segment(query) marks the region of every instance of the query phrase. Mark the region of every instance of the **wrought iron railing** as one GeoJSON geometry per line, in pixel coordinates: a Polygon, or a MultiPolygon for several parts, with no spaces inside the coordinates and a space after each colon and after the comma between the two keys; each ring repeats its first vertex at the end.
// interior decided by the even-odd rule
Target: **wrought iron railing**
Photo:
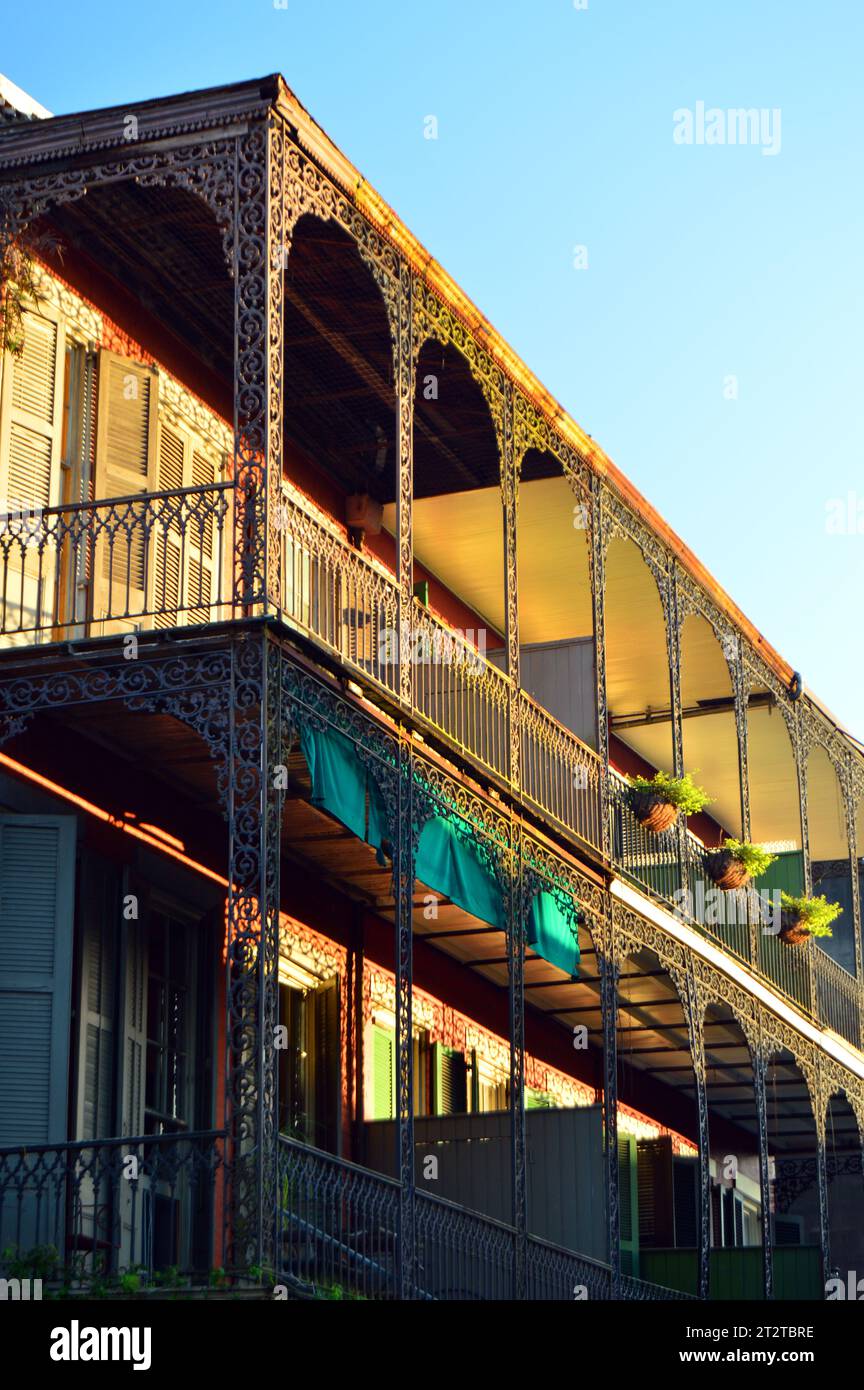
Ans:
{"type": "Polygon", "coordinates": [[[506,674],[486,658],[478,634],[461,633],[448,626],[427,608],[415,600],[412,613],[411,651],[413,699],[417,712],[460,750],[503,778],[509,777],[508,713],[511,685],[506,674]]]}
{"type": "Polygon", "coordinates": [[[46,1277],[73,1288],[135,1270],[150,1276],[169,1269],[175,1274],[208,1276],[214,1262],[214,1211],[224,1169],[225,1137],[221,1130],[74,1142],[58,1145],[0,1149],[0,1251],[6,1264],[26,1267],[29,1258],[37,1259],[46,1277]]]}
{"type": "MultiPolygon", "coordinates": [[[[280,1210],[279,1275],[298,1296],[330,1296],[336,1293],[358,1298],[393,1299],[399,1296],[400,1185],[394,1179],[280,1136],[278,1165],[280,1210]]],[[[440,1301],[508,1300],[514,1295],[517,1261],[517,1234],[511,1225],[471,1211],[451,1201],[418,1191],[414,1201],[414,1299],[440,1301]]],[[[526,1297],[539,1301],[611,1298],[611,1266],[529,1236],[526,1241],[526,1297]]],[[[656,1285],[635,1286],[626,1296],[661,1299],[683,1297],[656,1285]]]]}
{"type": "Polygon", "coordinates": [[[335,527],[316,517],[286,489],[283,493],[280,518],[282,533],[282,604],[285,617],[363,675],[392,693],[399,690],[398,591],[394,577],[383,565],[346,543],[335,527]]]}
{"type": "MultiPolygon", "coordinates": [[[[625,782],[576,736],[523,691],[485,653],[482,632],[457,632],[416,599],[401,634],[398,589],[394,574],[378,559],[350,545],[339,528],[287,484],[280,501],[282,612],[286,620],[359,675],[394,698],[401,694],[400,663],[410,662],[412,713],[468,758],[505,781],[512,777],[510,746],[519,747],[521,793],[528,804],[596,850],[604,850],[603,802],[608,788],[610,850],[617,870],[652,896],[682,912],[690,922],[752,968],[810,1015],[857,1046],[861,1043],[861,984],[813,943],[804,950],[789,949],[765,926],[753,893],[718,893],[705,871],[705,847],[690,834],[646,832],[631,811],[625,782]]],[[[0,516],[0,646],[17,646],[39,641],[122,634],[141,628],[212,622],[239,614],[233,559],[233,483],[225,482],[202,487],[141,494],[0,516]]]]}
{"type": "Polygon", "coordinates": [[[609,777],[612,852],[617,871],[740,960],[816,1022],[832,1029],[858,1048],[861,1044],[862,997],[859,981],[823,951],[817,940],[798,947],[786,945],[779,936],[779,907],[773,894],[763,895],[753,886],[732,892],[719,890],[705,868],[709,850],[687,830],[680,836],[676,825],[658,834],[643,829],[631,810],[627,782],[610,768],[609,777]]]}
{"type": "Polygon", "coordinates": [[[212,622],[230,616],[233,597],[226,546],[232,484],[218,483],[205,487],[130,495],[99,501],[9,512],[0,517],[0,637],[4,646],[132,631],[140,627],[165,627],[185,623],[212,622]]]}
{"type": "Polygon", "coordinates": [[[279,1240],[277,1273],[303,1294],[341,1290],[356,1297],[382,1299],[397,1298],[397,1251],[399,1224],[399,1183],[280,1136],[278,1154],[279,1240]]]}
{"type": "Polygon", "coordinates": [[[518,715],[521,738],[521,790],[536,806],[586,843],[596,847],[602,847],[602,784],[603,765],[598,755],[544,709],[524,691],[519,691],[518,715]]]}

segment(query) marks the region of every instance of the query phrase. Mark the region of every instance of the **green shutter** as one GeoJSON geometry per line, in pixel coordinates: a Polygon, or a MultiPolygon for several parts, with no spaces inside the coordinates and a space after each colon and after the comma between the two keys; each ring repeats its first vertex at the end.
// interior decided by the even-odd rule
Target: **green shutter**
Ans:
{"type": "Polygon", "coordinates": [[[67,1093],[70,1023],[76,819],[72,816],[0,816],[0,1078],[0,1145],[33,1145],[63,1142],[68,1136],[67,1093]]]}
{"type": "Polygon", "coordinates": [[[440,1115],[463,1114],[467,1112],[467,1069],[465,1055],[460,1051],[436,1042],[433,1046],[434,1106],[434,1113],[440,1115]]]}
{"type": "Polygon", "coordinates": [[[395,1115],[395,1040],[392,1033],[381,1028],[377,1025],[372,1025],[373,1113],[370,1119],[392,1119],[395,1115]]]}
{"type": "Polygon", "coordinates": [[[619,1210],[621,1263],[623,1272],[634,1277],[639,1277],[639,1209],[637,1167],[637,1141],[633,1135],[618,1133],[619,1210]]]}

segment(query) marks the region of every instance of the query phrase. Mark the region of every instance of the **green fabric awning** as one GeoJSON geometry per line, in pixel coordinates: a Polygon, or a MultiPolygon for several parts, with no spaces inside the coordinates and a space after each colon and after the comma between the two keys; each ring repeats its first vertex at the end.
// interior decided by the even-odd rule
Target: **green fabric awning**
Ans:
{"type": "Polygon", "coordinates": [[[580,957],[575,909],[565,913],[554,894],[541,890],[532,901],[528,927],[528,940],[533,949],[546,960],[572,976],[577,975],[580,957]]]}
{"type": "Polygon", "coordinates": [[[386,822],[380,795],[376,784],[357,754],[355,745],[339,731],[302,728],[300,735],[301,750],[309,768],[312,785],[312,804],[321,807],[343,823],[354,834],[376,848],[381,846],[386,822]]]}
{"type": "Polygon", "coordinates": [[[454,827],[441,817],[432,817],[424,826],[421,834],[416,865],[416,875],[419,880],[466,911],[495,927],[503,929],[505,920],[500,891],[494,878],[486,868],[469,842],[460,837],[454,827]]]}

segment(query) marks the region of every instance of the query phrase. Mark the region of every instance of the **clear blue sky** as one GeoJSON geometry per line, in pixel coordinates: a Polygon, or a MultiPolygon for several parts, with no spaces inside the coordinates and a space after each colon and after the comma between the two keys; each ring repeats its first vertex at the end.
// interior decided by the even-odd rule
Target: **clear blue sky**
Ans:
{"type": "Polygon", "coordinates": [[[864,671],[861,612],[864,569],[864,300],[860,250],[864,244],[864,7],[847,0],[659,0],[590,0],[582,11],[569,0],[290,0],[278,10],[271,0],[150,0],[142,4],[43,2],[6,7],[0,69],[57,114],[280,72],[311,112],[573,414],[642,490],[815,692],[860,737],[864,737],[864,671]],[[781,109],[781,150],[771,157],[757,147],[673,143],[673,111],[705,107],[781,109]],[[861,509],[861,533],[827,533],[826,506],[852,492],[861,509]],[[424,140],[424,117],[438,119],[438,140],[424,140]],[[576,245],[587,246],[588,269],[573,268],[576,245]],[[725,399],[726,378],[737,377],[738,399],[725,399]]]}

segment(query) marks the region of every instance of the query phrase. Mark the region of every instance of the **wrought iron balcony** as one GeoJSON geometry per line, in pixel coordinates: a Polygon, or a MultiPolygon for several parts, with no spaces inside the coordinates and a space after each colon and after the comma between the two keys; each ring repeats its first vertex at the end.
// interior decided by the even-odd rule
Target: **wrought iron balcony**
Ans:
{"type": "MultiPolygon", "coordinates": [[[[400,1224],[405,1218],[398,1181],[279,1136],[280,1243],[281,1276],[297,1296],[313,1297],[317,1291],[337,1288],[359,1298],[388,1299],[397,1298],[397,1258],[400,1224]]],[[[499,1300],[513,1297],[517,1272],[517,1233],[513,1227],[465,1209],[452,1202],[417,1191],[411,1211],[414,1224],[416,1260],[411,1297],[428,1301],[499,1300]]],[[[612,1267],[528,1236],[525,1253],[525,1297],[537,1301],[572,1301],[581,1288],[589,1301],[612,1298],[612,1267]]],[[[620,1296],[633,1300],[678,1299],[688,1296],[636,1279],[625,1279],[620,1296]]]]}
{"type": "Polygon", "coordinates": [[[214,1263],[214,1215],[225,1169],[225,1135],[219,1130],[0,1149],[0,1254],[6,1266],[32,1267],[49,1283],[80,1292],[135,1271],[148,1283],[169,1271],[171,1279],[206,1283],[214,1263]]]}
{"type": "MultiPolygon", "coordinates": [[[[862,1015],[860,982],[813,942],[804,950],[788,949],[765,927],[763,906],[754,892],[715,893],[704,867],[705,849],[689,832],[646,833],[628,808],[625,783],[593,751],[486,657],[480,644],[415,599],[401,631],[398,585],[393,572],[372,555],[349,544],[341,529],[287,485],[278,510],[281,615],[290,625],[394,704],[405,696],[406,683],[401,667],[408,663],[411,710],[417,720],[480,769],[507,784],[513,782],[514,758],[519,755],[519,795],[546,819],[600,854],[608,854],[618,872],[680,914],[817,1021],[860,1046],[862,1015]],[[701,910],[710,895],[723,900],[721,913],[701,910]],[[610,814],[608,837],[604,835],[604,802],[610,814]]],[[[0,643],[13,646],[215,622],[242,615],[241,580],[232,552],[242,517],[233,482],[148,493],[0,516],[0,643]]]]}
{"type": "Polygon", "coordinates": [[[839,1034],[856,1047],[860,1047],[862,1034],[861,988],[858,980],[828,955],[815,939],[803,947],[789,947],[779,939],[775,905],[766,903],[753,887],[721,893],[705,869],[707,850],[694,835],[675,826],[658,834],[644,830],[630,809],[625,780],[610,770],[609,777],[614,863],[621,874],[735,957],[813,1020],[839,1034]]]}

